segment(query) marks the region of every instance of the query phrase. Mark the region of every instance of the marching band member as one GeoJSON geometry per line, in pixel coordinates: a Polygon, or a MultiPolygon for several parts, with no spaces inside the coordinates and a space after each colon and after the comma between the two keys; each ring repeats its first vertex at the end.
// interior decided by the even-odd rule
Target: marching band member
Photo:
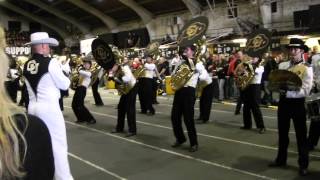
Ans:
{"type": "Polygon", "coordinates": [[[5,83],[8,95],[15,104],[17,101],[17,93],[19,85],[19,81],[20,77],[19,72],[18,72],[16,63],[14,59],[11,59],[8,72],[7,75],[8,80],[5,83]]]}
{"type": "Polygon", "coordinates": [[[244,104],[243,109],[243,120],[244,126],[240,128],[243,129],[250,129],[252,128],[252,124],[251,113],[252,112],[257,127],[260,134],[262,134],[266,132],[261,111],[259,106],[260,102],[261,94],[261,81],[262,75],[264,71],[264,67],[260,65],[260,61],[258,57],[254,57],[252,61],[252,64],[255,68],[254,73],[255,71],[255,74],[249,85],[245,89],[241,91],[240,95],[242,100],[244,104]]]}
{"type": "MultiPolygon", "coordinates": [[[[244,55],[243,57],[243,52],[241,51],[237,51],[235,55],[235,59],[232,65],[230,70],[230,75],[231,73],[233,77],[234,75],[234,70],[236,69],[237,65],[238,65],[242,62],[244,55]]],[[[241,108],[243,104],[243,99],[242,101],[240,94],[237,98],[236,108],[235,109],[235,113],[233,114],[238,115],[239,115],[241,110],[241,108]]],[[[235,92],[240,93],[240,89],[234,85],[235,86],[234,91],[235,92]]]]}
{"type": "Polygon", "coordinates": [[[125,117],[127,114],[128,132],[126,136],[127,137],[133,136],[137,134],[136,125],[136,99],[137,91],[136,80],[132,73],[130,68],[128,64],[128,59],[124,58],[122,65],[118,64],[116,65],[112,68],[112,72],[116,74],[115,72],[120,71],[122,72],[117,72],[124,75],[117,80],[115,77],[116,82],[122,83],[123,88],[125,86],[128,88],[130,88],[129,92],[122,93],[118,105],[118,112],[117,123],[116,128],[111,132],[114,133],[120,133],[124,132],[124,127],[125,117]]]}
{"type": "Polygon", "coordinates": [[[198,150],[198,146],[197,135],[195,126],[194,121],[194,106],[196,97],[195,96],[195,90],[199,76],[202,72],[204,68],[202,63],[195,63],[194,56],[195,51],[196,47],[192,45],[185,48],[184,53],[186,59],[183,61],[189,66],[196,66],[190,69],[194,69],[194,73],[188,82],[181,88],[175,92],[174,97],[171,115],[171,119],[174,133],[176,140],[172,147],[175,148],[181,146],[186,140],[182,127],[182,116],[187,129],[190,143],[189,151],[194,152],[198,150]]]}
{"type": "MultiPolygon", "coordinates": [[[[213,96],[214,93],[212,79],[207,71],[204,66],[199,66],[199,67],[204,69],[201,69],[201,73],[202,72],[199,77],[199,81],[200,87],[202,82],[203,84],[204,82],[205,86],[202,91],[200,99],[200,114],[198,119],[198,123],[207,123],[209,120],[210,115],[211,111],[213,96]]],[[[201,63],[203,62],[198,62],[201,63]]]]}
{"type": "Polygon", "coordinates": [[[92,85],[92,91],[96,107],[97,106],[103,106],[104,104],[101,97],[99,91],[98,93],[98,88],[100,80],[102,79],[104,75],[104,71],[105,71],[101,66],[100,69],[97,76],[98,76],[96,80],[92,85]]]}
{"type": "Polygon", "coordinates": [[[31,45],[33,56],[25,63],[23,73],[29,96],[28,113],[38,117],[44,121],[48,128],[51,136],[55,168],[55,180],[73,180],[73,178],[70,171],[67,151],[68,153],[66,131],[63,115],[60,109],[59,104],[60,93],[59,89],[65,90],[69,88],[70,82],[69,78],[64,75],[62,70],[66,68],[67,65],[63,66],[55,59],[49,58],[50,46],[58,46],[59,42],[55,39],[49,37],[48,33],[44,32],[37,32],[30,35],[31,42],[27,44],[31,45]]]}
{"type": "Polygon", "coordinates": [[[159,87],[159,81],[158,77],[161,75],[157,76],[157,74],[160,74],[156,72],[158,72],[158,65],[159,65],[156,61],[158,60],[154,59],[153,60],[153,64],[155,64],[155,69],[153,74],[152,89],[152,104],[159,104],[159,102],[157,100],[157,91],[159,87]]]}
{"type": "Polygon", "coordinates": [[[302,81],[302,86],[300,90],[296,91],[290,91],[285,89],[281,92],[279,104],[278,109],[278,133],[279,137],[278,146],[278,153],[277,157],[274,162],[270,164],[270,167],[279,167],[286,166],[287,160],[287,150],[289,143],[289,137],[288,135],[290,127],[290,119],[294,120],[293,121],[296,134],[299,158],[298,157],[299,170],[299,174],[303,176],[307,175],[308,171],[307,170],[309,161],[308,152],[307,133],[306,120],[305,97],[308,96],[312,88],[313,76],[312,68],[305,64],[303,60],[303,53],[307,51],[308,47],[304,45],[303,41],[293,37],[287,47],[291,56],[291,60],[280,64],[279,69],[292,70],[298,66],[303,67],[303,70],[299,70],[299,72],[296,72],[302,81]]]}
{"type": "Polygon", "coordinates": [[[74,94],[72,102],[72,108],[75,114],[77,119],[77,123],[87,122],[87,124],[95,124],[96,120],[85,106],[84,101],[86,94],[87,89],[90,84],[91,80],[91,74],[90,69],[92,64],[91,60],[87,59],[87,57],[85,57],[83,61],[83,68],[79,70],[79,81],[74,94]]]}
{"type": "MultiPolygon", "coordinates": [[[[319,93],[320,89],[320,50],[319,46],[315,46],[313,47],[314,53],[312,57],[311,56],[312,61],[312,65],[314,76],[313,93],[319,93]]],[[[311,123],[310,124],[308,140],[309,150],[314,150],[315,147],[318,143],[320,135],[320,123],[319,119],[311,119],[311,123]]]]}
{"type": "MultiPolygon", "coordinates": [[[[60,97],[59,102],[60,108],[63,112],[64,110],[64,105],[63,100],[64,96],[68,95],[68,90],[60,90],[60,97]]],[[[57,58],[59,62],[63,65],[65,64],[69,64],[70,59],[68,59],[68,57],[63,55],[61,56],[60,56],[57,58]]],[[[69,68],[63,70],[63,72],[68,78],[70,75],[71,71],[70,66],[64,66],[69,68]]]]}
{"type": "Polygon", "coordinates": [[[152,102],[153,98],[152,100],[153,87],[152,89],[153,81],[153,77],[155,73],[157,73],[156,67],[153,61],[152,57],[148,56],[146,59],[146,63],[144,64],[145,72],[145,77],[140,78],[139,81],[139,89],[141,93],[139,93],[139,96],[141,96],[141,103],[140,101],[141,107],[141,113],[143,114],[147,114],[149,110],[149,115],[153,115],[155,114],[155,110],[153,107],[152,102]]]}

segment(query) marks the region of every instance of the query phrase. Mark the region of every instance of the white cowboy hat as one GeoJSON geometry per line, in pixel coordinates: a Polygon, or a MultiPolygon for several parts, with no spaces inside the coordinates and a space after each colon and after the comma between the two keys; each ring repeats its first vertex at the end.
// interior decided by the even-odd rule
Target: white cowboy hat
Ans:
{"type": "Polygon", "coordinates": [[[59,43],[56,39],[52,38],[50,38],[47,32],[35,32],[30,35],[30,40],[32,40],[24,45],[28,45],[43,44],[49,44],[51,46],[58,46],[59,44],[59,43]]]}

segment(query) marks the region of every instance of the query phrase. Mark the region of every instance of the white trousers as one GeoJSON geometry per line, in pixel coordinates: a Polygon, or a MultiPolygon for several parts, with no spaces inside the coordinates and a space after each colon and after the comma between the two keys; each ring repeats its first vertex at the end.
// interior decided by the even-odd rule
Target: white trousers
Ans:
{"type": "Polygon", "coordinates": [[[28,108],[28,113],[36,116],[43,120],[49,130],[51,138],[54,158],[55,170],[55,174],[54,176],[55,180],[73,180],[70,170],[68,159],[68,150],[66,134],[66,129],[64,120],[63,115],[60,109],[58,101],[57,103],[47,102],[43,103],[30,101],[28,108]]]}

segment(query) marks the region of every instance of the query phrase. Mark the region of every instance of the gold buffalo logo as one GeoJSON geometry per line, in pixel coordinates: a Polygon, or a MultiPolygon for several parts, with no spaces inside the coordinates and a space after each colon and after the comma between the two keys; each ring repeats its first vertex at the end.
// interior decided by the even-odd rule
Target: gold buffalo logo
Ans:
{"type": "Polygon", "coordinates": [[[206,24],[199,22],[195,22],[191,24],[186,28],[186,29],[182,31],[181,35],[178,39],[178,43],[179,43],[185,40],[191,40],[201,34],[206,30],[206,24]]]}
{"type": "Polygon", "coordinates": [[[104,62],[102,63],[106,63],[111,60],[110,59],[111,56],[107,50],[103,45],[97,47],[96,48],[93,52],[93,54],[96,60],[99,61],[104,62]]]}
{"type": "Polygon", "coordinates": [[[269,45],[269,38],[264,34],[257,34],[256,36],[251,39],[248,40],[246,48],[248,50],[252,49],[254,51],[258,51],[265,48],[269,45]]]}

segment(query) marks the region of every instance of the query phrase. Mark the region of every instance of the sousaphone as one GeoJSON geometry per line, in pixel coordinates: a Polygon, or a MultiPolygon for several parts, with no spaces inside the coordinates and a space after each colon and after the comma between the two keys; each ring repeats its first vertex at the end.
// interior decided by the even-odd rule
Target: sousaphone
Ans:
{"type": "Polygon", "coordinates": [[[114,55],[111,48],[110,47],[105,41],[100,38],[98,38],[94,40],[91,45],[92,50],[92,54],[98,64],[106,70],[108,70],[112,68],[116,62],[115,61],[114,55]]]}
{"type": "MultiPolygon", "coordinates": [[[[248,39],[244,51],[248,56],[253,57],[259,57],[261,58],[263,54],[267,51],[271,41],[271,33],[266,29],[257,29],[251,33],[248,37],[248,39]]],[[[251,62],[247,62],[243,62],[239,64],[236,68],[234,72],[235,76],[235,80],[236,86],[242,90],[246,89],[249,84],[254,77],[255,73],[255,68],[253,67],[251,62]]]]}
{"type": "Polygon", "coordinates": [[[268,48],[271,43],[271,32],[266,29],[261,28],[254,31],[248,36],[248,38],[244,52],[250,56],[251,57],[260,57],[266,52],[268,48]]]}
{"type": "MultiPolygon", "coordinates": [[[[193,45],[197,46],[197,45],[204,35],[208,27],[208,18],[204,16],[200,16],[200,17],[195,18],[186,23],[180,32],[177,38],[177,45],[181,48],[187,47],[193,45]]],[[[171,81],[171,85],[172,89],[177,90],[178,90],[184,86],[190,79],[192,77],[194,68],[194,65],[191,61],[190,66],[188,64],[184,63],[179,66],[175,74],[172,76],[171,81]]]]}

